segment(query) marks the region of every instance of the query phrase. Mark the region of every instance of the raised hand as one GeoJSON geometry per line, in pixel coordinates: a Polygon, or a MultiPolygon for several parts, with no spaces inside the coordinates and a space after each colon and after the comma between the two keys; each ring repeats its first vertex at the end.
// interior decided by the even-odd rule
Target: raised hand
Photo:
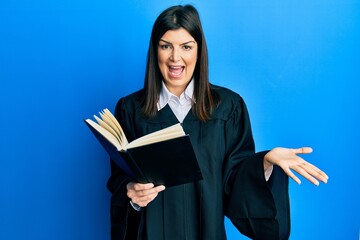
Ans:
{"type": "Polygon", "coordinates": [[[295,171],[317,186],[319,185],[319,180],[325,183],[328,181],[328,177],[325,172],[324,172],[312,164],[306,161],[302,158],[297,155],[300,154],[310,154],[313,150],[309,147],[305,147],[294,149],[278,147],[273,149],[265,155],[264,160],[264,165],[265,169],[272,164],[276,165],[282,168],[284,172],[296,182],[299,184],[302,182],[300,180],[291,170],[295,171]]]}

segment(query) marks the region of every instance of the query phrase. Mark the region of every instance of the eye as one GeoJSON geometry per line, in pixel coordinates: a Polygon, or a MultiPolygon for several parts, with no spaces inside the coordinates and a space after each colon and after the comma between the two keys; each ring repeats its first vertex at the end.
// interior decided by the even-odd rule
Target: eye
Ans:
{"type": "Polygon", "coordinates": [[[187,51],[191,50],[192,48],[192,46],[187,45],[183,45],[183,49],[187,51]]]}
{"type": "Polygon", "coordinates": [[[159,44],[159,48],[163,50],[167,50],[168,49],[171,47],[169,44],[159,44]]]}

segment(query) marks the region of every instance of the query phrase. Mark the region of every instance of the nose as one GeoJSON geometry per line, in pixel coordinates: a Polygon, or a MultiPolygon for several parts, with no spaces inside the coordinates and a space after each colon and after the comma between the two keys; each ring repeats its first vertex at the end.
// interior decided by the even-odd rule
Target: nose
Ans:
{"type": "Polygon", "coordinates": [[[180,52],[178,48],[173,48],[170,58],[171,61],[176,62],[180,60],[181,56],[180,57],[180,52]]]}

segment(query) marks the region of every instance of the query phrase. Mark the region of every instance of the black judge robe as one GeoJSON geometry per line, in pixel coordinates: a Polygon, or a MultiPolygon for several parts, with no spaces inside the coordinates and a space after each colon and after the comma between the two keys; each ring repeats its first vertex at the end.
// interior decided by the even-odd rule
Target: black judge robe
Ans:
{"type": "MultiPolygon", "coordinates": [[[[125,239],[168,240],[222,240],[226,239],[224,223],[224,216],[228,216],[238,230],[252,239],[287,239],[289,235],[290,224],[289,217],[288,178],[281,170],[274,166],[274,170],[268,182],[264,178],[263,159],[266,152],[255,153],[255,148],[247,108],[242,98],[237,94],[226,88],[212,86],[220,97],[220,105],[214,109],[210,120],[204,123],[198,120],[190,110],[182,124],[185,132],[190,136],[204,179],[196,182],[168,188],[157,196],[148,206],[137,212],[129,205],[129,199],[126,195],[126,184],[132,180],[125,176],[117,166],[111,161],[111,176],[108,181],[108,189],[112,193],[111,202],[111,240],[125,239]]],[[[124,98],[120,99],[116,107],[115,114],[122,127],[129,141],[144,135],[172,125],[179,122],[168,105],[159,111],[153,119],[144,118],[141,113],[141,100],[143,96],[143,89],[124,98]]]]}

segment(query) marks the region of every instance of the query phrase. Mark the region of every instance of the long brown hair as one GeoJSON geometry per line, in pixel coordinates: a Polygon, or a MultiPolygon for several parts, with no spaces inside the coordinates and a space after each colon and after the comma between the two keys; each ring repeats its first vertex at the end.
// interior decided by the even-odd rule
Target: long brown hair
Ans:
{"type": "Polygon", "coordinates": [[[162,85],[162,76],[158,64],[157,51],[160,38],[169,30],[175,30],[183,27],[194,38],[198,45],[197,62],[195,68],[193,77],[194,79],[194,99],[192,109],[193,113],[202,121],[206,121],[210,119],[212,111],[219,102],[219,98],[213,89],[212,91],[209,81],[208,60],[208,54],[207,47],[199,15],[196,9],[190,5],[183,6],[179,5],[168,8],[159,15],[153,26],[148,52],[145,78],[144,85],[145,94],[143,104],[143,114],[148,117],[154,117],[157,111],[157,105],[162,85]]]}

